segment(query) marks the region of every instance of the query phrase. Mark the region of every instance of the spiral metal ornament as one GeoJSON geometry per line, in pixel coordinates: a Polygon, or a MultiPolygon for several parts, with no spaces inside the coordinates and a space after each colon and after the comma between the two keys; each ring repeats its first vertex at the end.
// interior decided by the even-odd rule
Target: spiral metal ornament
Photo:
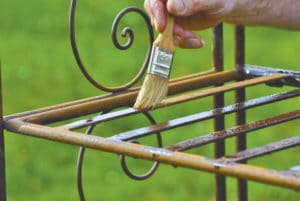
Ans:
{"type": "MultiPolygon", "coordinates": [[[[130,178],[136,180],[143,180],[147,179],[153,175],[157,169],[159,164],[159,162],[155,161],[149,171],[142,175],[138,175],[133,173],[128,167],[125,159],[125,155],[121,154],[120,156],[121,166],[125,174],[130,178]]],[[[159,131],[156,135],[158,146],[158,147],[162,147],[163,146],[162,142],[162,138],[160,133],[159,131]]],[[[147,112],[143,112],[143,113],[148,119],[152,124],[156,124],[156,123],[153,117],[147,112]]],[[[134,140],[135,141],[130,141],[133,143],[138,143],[138,141],[134,140]]]]}
{"type": "MultiPolygon", "coordinates": [[[[130,178],[136,180],[144,180],[152,176],[158,168],[159,162],[154,162],[151,168],[145,174],[141,175],[137,175],[133,173],[130,170],[126,164],[125,155],[120,155],[121,167],[125,174],[130,178]]],[[[77,167],[77,185],[80,201],[86,201],[84,191],[83,189],[82,176],[83,165],[85,153],[85,147],[80,147],[79,154],[78,152],[77,167]]],[[[156,124],[156,122],[152,116],[147,112],[142,112],[151,123],[152,124],[156,124]]],[[[162,147],[163,146],[161,134],[158,132],[156,135],[158,146],[158,147],[162,147]]],[[[86,133],[87,135],[91,135],[91,134],[96,126],[96,124],[93,124],[87,128],[86,133]]],[[[104,111],[99,114],[105,114],[109,112],[110,111],[104,111]]],[[[135,139],[132,143],[138,143],[135,139]]]]}
{"type": "MultiPolygon", "coordinates": [[[[77,164],[77,185],[80,201],[86,201],[83,188],[82,177],[83,162],[84,158],[85,151],[85,147],[80,147],[78,155],[77,164]]],[[[87,129],[86,134],[89,135],[91,134],[95,127],[95,125],[92,125],[87,129]]]]}
{"type": "Polygon", "coordinates": [[[124,28],[121,34],[122,37],[128,38],[126,44],[120,44],[117,38],[117,31],[119,23],[123,17],[127,14],[132,12],[137,13],[143,18],[147,26],[149,38],[148,46],[149,45],[146,57],[142,66],[138,73],[135,76],[135,77],[126,84],[120,86],[114,87],[107,87],[99,83],[90,75],[82,61],[79,53],[78,48],[76,41],[75,26],[75,12],[76,8],[77,0],[71,0],[69,20],[70,35],[71,45],[76,62],[81,71],[86,78],[92,85],[101,90],[108,92],[119,92],[127,89],[131,87],[140,80],[147,68],[150,58],[152,46],[154,39],[154,35],[150,20],[146,13],[142,9],[135,7],[129,7],[122,10],[116,17],[113,23],[112,28],[112,40],[115,47],[121,50],[125,50],[131,47],[134,40],[134,33],[132,29],[128,27],[124,28]]]}

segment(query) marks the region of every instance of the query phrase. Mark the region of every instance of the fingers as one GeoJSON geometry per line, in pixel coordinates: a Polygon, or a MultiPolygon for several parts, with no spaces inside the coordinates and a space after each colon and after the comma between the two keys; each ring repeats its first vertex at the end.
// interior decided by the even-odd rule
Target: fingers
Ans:
{"type": "MultiPolygon", "coordinates": [[[[189,21],[189,19],[182,19],[184,20],[179,20],[177,21],[182,23],[177,23],[175,19],[174,30],[174,43],[178,46],[182,48],[199,48],[203,47],[205,43],[203,39],[199,36],[191,31],[186,30],[184,24],[192,24],[190,25],[196,24],[192,21],[189,21]]],[[[162,33],[166,25],[166,16],[168,11],[167,10],[166,6],[167,0],[145,0],[144,5],[145,9],[150,16],[151,20],[152,23],[156,30],[162,33]]],[[[190,0],[186,0],[186,2],[190,3],[190,0]]],[[[168,2],[173,1],[175,0],[168,0],[168,2]]],[[[191,28],[193,26],[187,26],[191,28]]],[[[174,4],[176,3],[175,1],[174,4]]]]}
{"type": "Polygon", "coordinates": [[[198,35],[191,31],[185,30],[181,27],[176,24],[174,26],[174,44],[182,48],[186,48],[195,49],[203,47],[205,44],[204,40],[198,35]]]}
{"type": "Polygon", "coordinates": [[[155,28],[157,31],[161,32],[164,30],[166,23],[166,18],[167,10],[165,4],[166,6],[166,0],[145,0],[144,5],[145,10],[147,11],[150,16],[152,24],[155,28]]]}
{"type": "Polygon", "coordinates": [[[218,9],[218,8],[222,7],[223,3],[223,1],[221,0],[168,0],[167,5],[168,11],[173,14],[175,15],[186,16],[190,16],[199,12],[204,11],[204,12],[218,9]]]}

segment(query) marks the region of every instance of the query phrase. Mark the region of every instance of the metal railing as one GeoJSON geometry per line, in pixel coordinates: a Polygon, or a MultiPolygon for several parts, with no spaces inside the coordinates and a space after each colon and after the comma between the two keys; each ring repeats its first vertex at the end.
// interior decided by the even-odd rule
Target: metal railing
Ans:
{"type": "MultiPolygon", "coordinates": [[[[223,28],[221,24],[213,29],[213,66],[211,70],[174,79],[169,82],[169,96],[153,110],[158,110],[171,106],[210,96],[214,97],[214,109],[183,116],[163,122],[156,122],[150,111],[138,111],[130,107],[134,104],[139,88],[132,88],[142,77],[147,66],[154,36],[148,17],[141,9],[133,7],[125,8],[115,19],[112,30],[113,43],[120,49],[128,49],[133,42],[133,32],[129,27],[123,30],[123,36],[129,35],[129,39],[126,45],[119,44],[116,35],[117,26],[122,17],[130,12],[137,12],[145,19],[149,32],[149,46],[147,56],[143,66],[134,79],[123,86],[113,88],[105,87],[93,79],[86,69],[80,58],[76,43],[75,28],[75,23],[76,0],[72,0],[70,14],[70,37],[74,55],[78,65],[85,77],[96,87],[106,92],[112,92],[105,95],[85,99],[3,117],[1,121],[0,146],[0,201],[6,201],[4,142],[3,130],[5,129],[12,132],[59,142],[80,146],[78,162],[78,188],[80,199],[85,200],[82,182],[82,167],[85,148],[89,148],[121,155],[121,165],[124,171],[130,178],[138,180],[147,179],[156,172],[159,163],[170,164],[215,174],[216,192],[216,201],[226,200],[226,176],[236,177],[238,181],[238,200],[247,200],[247,180],[249,180],[300,190],[300,170],[291,169],[286,171],[277,171],[253,165],[246,164],[247,160],[300,145],[300,136],[295,136],[268,144],[249,149],[246,146],[247,137],[253,131],[298,119],[300,115],[299,104],[293,111],[249,122],[246,121],[246,111],[248,110],[288,99],[299,98],[300,92],[300,72],[250,65],[245,64],[245,35],[243,26],[235,26],[235,68],[225,71],[223,61],[223,28]],[[95,127],[101,123],[132,116],[139,114],[144,114],[152,125],[118,133],[108,137],[102,137],[95,135],[91,135],[95,127]],[[165,131],[203,121],[214,119],[214,130],[206,135],[196,136],[171,144],[163,145],[162,136],[165,131]],[[248,86],[266,84],[270,86],[290,86],[294,89],[253,99],[247,100],[245,93],[248,86]],[[134,175],[127,166],[125,158],[127,156],[150,160],[154,162],[152,168],[143,175],[134,175]],[[201,155],[183,152],[213,142],[215,146],[215,153],[214,158],[208,158],[201,155]],[[225,139],[236,136],[236,153],[229,155],[225,155],[225,139]],[[137,140],[150,135],[156,136],[157,142],[157,147],[139,144],[137,140]],[[235,103],[230,105],[224,105],[224,94],[230,91],[235,91],[235,103]],[[235,114],[236,126],[225,128],[225,119],[227,114],[235,114]],[[86,128],[86,133],[81,132],[81,128],[86,128]],[[87,119],[85,115],[94,115],[87,119]]],[[[2,116],[2,101],[1,103],[1,118],[2,116]]]]}

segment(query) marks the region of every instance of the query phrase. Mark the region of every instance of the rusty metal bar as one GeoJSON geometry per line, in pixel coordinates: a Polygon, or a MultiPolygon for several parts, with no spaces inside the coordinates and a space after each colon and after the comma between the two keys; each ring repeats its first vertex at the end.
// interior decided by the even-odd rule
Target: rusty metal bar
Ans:
{"type": "Polygon", "coordinates": [[[242,125],[238,125],[232,128],[224,130],[218,131],[216,131],[210,134],[204,135],[198,137],[187,139],[189,140],[182,141],[168,147],[166,148],[175,151],[183,151],[198,147],[218,140],[227,138],[240,135],[245,133],[254,131],[271,126],[294,120],[300,118],[300,110],[296,110],[298,111],[294,111],[276,116],[260,120],[250,123],[242,125]]]}
{"type": "MultiPolygon", "coordinates": [[[[74,102],[48,108],[45,108],[41,110],[37,110],[34,112],[22,113],[18,115],[14,115],[5,117],[6,120],[13,118],[24,117],[27,121],[34,122],[39,124],[43,124],[52,123],[68,119],[99,112],[103,110],[108,110],[124,106],[128,106],[132,105],[135,101],[138,91],[136,90],[127,90],[129,91],[106,95],[74,102]]],[[[217,83],[229,81],[237,79],[239,75],[236,71],[224,71],[226,72],[215,73],[203,76],[201,75],[193,78],[181,80],[175,82],[171,82],[169,86],[169,91],[170,95],[179,93],[188,90],[195,89],[212,85],[217,83]]]]}
{"type": "MultiPolygon", "coordinates": [[[[235,65],[237,70],[242,69],[244,68],[245,62],[245,30],[244,26],[235,26],[235,65]]],[[[237,183],[238,199],[240,201],[247,201],[248,199],[248,187],[247,182],[246,180],[238,179],[237,183]]],[[[246,133],[241,133],[241,134],[237,136],[236,143],[237,147],[236,150],[238,151],[245,150],[247,146],[247,142],[246,133]]],[[[244,88],[240,88],[235,91],[235,101],[238,102],[242,102],[246,100],[246,89],[244,88]]],[[[241,110],[236,112],[236,125],[242,125],[246,123],[246,112],[245,110],[241,110]]],[[[244,79],[243,75],[239,80],[243,80],[244,79]]],[[[241,162],[246,163],[246,160],[241,162]]]]}
{"type": "Polygon", "coordinates": [[[2,87],[2,74],[1,59],[0,62],[0,201],[6,201],[6,182],[5,157],[5,152],[4,135],[4,130],[3,111],[3,106],[2,87]]]}
{"type": "MultiPolygon", "coordinates": [[[[222,71],[224,70],[224,66],[223,41],[223,26],[224,25],[220,24],[213,29],[213,66],[217,72],[222,71]]],[[[216,187],[215,186],[216,201],[225,201],[226,199],[226,180],[225,176],[221,175],[215,175],[215,179],[216,187]]],[[[215,157],[218,158],[225,155],[225,142],[222,140],[216,142],[214,147],[215,151],[215,157]]],[[[225,120],[223,115],[219,115],[221,116],[216,116],[214,119],[214,130],[220,130],[224,129],[225,125],[225,120]]],[[[224,106],[224,93],[221,93],[214,95],[213,100],[214,98],[214,108],[220,108],[224,106]]],[[[216,87],[224,85],[221,83],[217,85],[215,85],[216,87]]]]}
{"type": "Polygon", "coordinates": [[[175,152],[165,149],[146,146],[133,143],[116,140],[106,139],[102,137],[83,134],[59,128],[53,128],[41,125],[34,124],[27,122],[23,122],[18,119],[12,119],[7,123],[7,127],[17,133],[38,137],[51,140],[85,147],[119,154],[123,154],[138,158],[140,158],[157,161],[168,164],[204,171],[251,180],[294,189],[300,190],[300,179],[289,175],[284,175],[276,171],[271,171],[268,169],[251,165],[235,163],[224,163],[214,159],[204,158],[206,157],[180,152],[175,152]]]}
{"type": "Polygon", "coordinates": [[[221,86],[199,91],[190,93],[172,98],[169,98],[163,101],[159,107],[166,106],[174,104],[176,104],[190,100],[196,99],[210,95],[214,95],[218,93],[222,93],[228,91],[234,90],[235,89],[239,89],[239,88],[252,86],[258,84],[264,83],[270,81],[275,81],[286,77],[286,75],[279,74],[275,74],[271,76],[262,77],[248,80],[232,83],[233,84],[221,85],[221,86]]]}
{"type": "MultiPolygon", "coordinates": [[[[276,74],[271,76],[254,78],[252,79],[239,82],[235,82],[230,84],[212,88],[197,91],[197,92],[190,93],[171,98],[165,99],[161,104],[157,106],[157,108],[169,106],[198,98],[206,97],[208,96],[217,94],[221,92],[224,92],[244,87],[264,83],[269,81],[281,79],[285,77],[285,75],[276,74]]],[[[131,108],[122,110],[108,113],[104,115],[98,115],[94,117],[86,119],[80,120],[61,126],[66,129],[73,130],[81,128],[92,125],[98,123],[122,117],[136,114],[140,112],[131,108]]]]}
{"type": "Polygon", "coordinates": [[[288,170],[280,172],[282,173],[280,174],[287,175],[295,177],[300,178],[300,166],[298,165],[293,167],[292,167],[288,170]]]}
{"type": "Polygon", "coordinates": [[[228,160],[231,162],[239,162],[250,159],[265,155],[270,154],[274,152],[282,150],[300,145],[300,136],[296,136],[292,137],[275,142],[271,143],[258,147],[241,151],[235,154],[228,155],[222,159],[220,160],[228,160]]]}
{"type": "Polygon", "coordinates": [[[273,86],[278,86],[280,87],[284,85],[299,87],[300,87],[300,71],[294,71],[283,69],[266,67],[264,66],[260,66],[247,64],[242,68],[237,69],[241,72],[243,72],[246,77],[249,78],[264,76],[281,73],[279,74],[284,74],[288,75],[287,77],[281,80],[279,80],[275,82],[268,83],[268,85],[273,86]]]}
{"type": "Polygon", "coordinates": [[[298,96],[300,93],[300,89],[296,90],[279,94],[269,95],[271,96],[262,97],[246,101],[241,103],[237,103],[232,105],[226,106],[222,108],[218,108],[208,111],[198,113],[182,117],[165,122],[154,125],[136,129],[124,132],[113,136],[108,139],[126,140],[125,141],[152,134],[153,133],[164,131],[201,121],[216,117],[217,116],[228,114],[235,112],[242,109],[247,109],[267,104],[293,97],[294,96],[298,96]]]}
{"type": "MultiPolygon", "coordinates": [[[[71,106],[83,104],[84,105],[90,102],[98,101],[100,99],[104,99],[112,95],[101,95],[103,96],[99,96],[83,99],[66,103],[37,109],[16,114],[9,115],[5,117],[6,120],[16,118],[21,118],[27,116],[34,115],[40,113],[46,112],[52,110],[60,110],[64,108],[73,107],[71,106]]],[[[199,77],[204,75],[208,75],[214,73],[214,71],[210,70],[211,71],[207,71],[190,75],[181,77],[182,78],[178,78],[170,80],[170,83],[186,80],[199,77]]],[[[232,78],[230,78],[230,75],[221,75],[225,77],[226,77],[227,81],[233,79],[234,79],[234,75],[232,73],[232,78]]],[[[136,90],[128,91],[134,93],[134,91],[136,91],[139,89],[134,89],[136,90]]],[[[117,99],[118,95],[118,94],[114,94],[116,97],[117,99]]],[[[235,76],[237,77],[238,76],[235,72],[235,76]]],[[[139,92],[135,92],[136,94],[139,92]]],[[[132,102],[135,100],[131,100],[132,102]]],[[[117,107],[117,106],[118,105],[114,106],[117,107]]]]}

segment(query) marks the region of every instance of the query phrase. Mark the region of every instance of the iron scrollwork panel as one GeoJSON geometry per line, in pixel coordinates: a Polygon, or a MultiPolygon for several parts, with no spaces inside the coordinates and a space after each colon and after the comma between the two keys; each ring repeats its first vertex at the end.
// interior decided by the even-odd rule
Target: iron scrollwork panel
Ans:
{"type": "MultiPolygon", "coordinates": [[[[75,23],[75,16],[76,10],[77,0],[71,0],[69,18],[70,40],[73,53],[78,66],[80,70],[88,81],[95,87],[105,92],[118,92],[126,90],[130,88],[140,80],[146,71],[149,61],[152,48],[152,44],[154,40],[154,35],[151,23],[149,18],[147,14],[141,9],[137,7],[128,7],[120,11],[115,18],[113,22],[111,32],[112,42],[115,47],[120,50],[125,50],[129,49],[132,45],[134,41],[135,35],[133,29],[129,27],[125,27],[121,32],[121,37],[122,37],[128,40],[124,43],[122,45],[118,39],[118,34],[117,30],[123,17],[129,13],[136,13],[144,19],[148,33],[148,48],[145,59],[140,69],[133,79],[129,81],[125,84],[121,86],[113,87],[107,87],[102,84],[98,82],[91,76],[81,58],[78,48],[76,40],[75,23]]],[[[149,171],[142,175],[137,175],[130,170],[127,165],[124,154],[120,156],[121,166],[125,174],[129,177],[136,180],[143,180],[148,178],[154,174],[159,164],[158,162],[154,162],[152,166],[149,171]]],[[[78,154],[77,169],[77,184],[79,195],[81,201],[85,201],[85,198],[82,181],[82,174],[83,164],[85,152],[85,147],[81,147],[78,154]]],[[[150,122],[152,124],[156,124],[154,118],[147,112],[142,112],[150,122]]],[[[156,138],[158,147],[162,147],[162,140],[160,132],[156,133],[156,138]]],[[[97,124],[93,124],[87,129],[86,134],[90,135],[97,124]]],[[[138,143],[138,140],[132,140],[133,143],[138,143]]],[[[103,114],[107,112],[103,112],[103,114]]]]}
{"type": "MultiPolygon", "coordinates": [[[[143,180],[147,179],[153,175],[156,171],[159,165],[159,162],[155,161],[150,169],[143,174],[139,175],[133,173],[127,165],[126,160],[126,156],[122,154],[120,157],[121,167],[125,174],[130,178],[136,180],[143,180]]],[[[79,154],[78,152],[77,169],[77,184],[79,195],[81,201],[86,201],[85,197],[83,185],[82,176],[83,165],[85,153],[85,147],[80,147],[79,154]]],[[[144,115],[149,121],[152,125],[156,124],[156,122],[151,114],[147,112],[143,112],[144,115]]],[[[162,133],[158,132],[156,134],[155,132],[158,147],[162,147],[163,146],[161,134],[162,133]]],[[[86,133],[87,135],[91,135],[93,131],[97,124],[93,124],[87,128],[86,133]]],[[[136,140],[132,140],[129,142],[136,143],[140,143],[136,140]]],[[[108,112],[103,112],[99,115],[103,114],[105,114],[108,112]]]]}
{"type": "Polygon", "coordinates": [[[141,78],[145,72],[149,62],[152,46],[154,39],[154,35],[150,20],[146,13],[141,9],[137,7],[128,7],[119,12],[119,13],[114,20],[112,26],[112,41],[115,47],[121,50],[125,50],[129,49],[132,45],[134,41],[134,32],[132,28],[126,27],[122,30],[121,35],[122,37],[127,38],[127,42],[125,44],[121,44],[118,39],[117,34],[119,23],[123,18],[126,15],[133,12],[138,14],[144,19],[148,32],[149,41],[148,42],[148,50],[143,64],[141,68],[134,78],[125,84],[121,86],[113,87],[107,87],[102,84],[98,82],[91,76],[81,58],[78,48],[76,40],[75,21],[75,17],[77,0],[71,0],[70,10],[69,17],[69,22],[70,36],[71,44],[74,56],[78,66],[83,74],[90,83],[97,88],[103,91],[108,92],[119,92],[128,89],[138,82],[141,78]]]}

